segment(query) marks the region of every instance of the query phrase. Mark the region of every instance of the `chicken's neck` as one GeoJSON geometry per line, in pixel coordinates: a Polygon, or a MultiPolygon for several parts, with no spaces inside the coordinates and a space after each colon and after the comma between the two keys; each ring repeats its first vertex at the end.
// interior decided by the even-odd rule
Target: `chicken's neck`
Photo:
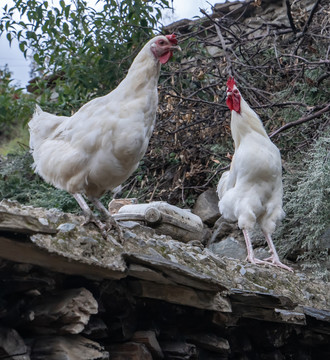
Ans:
{"type": "Polygon", "coordinates": [[[241,99],[241,110],[240,114],[233,110],[231,112],[231,130],[236,149],[238,148],[241,142],[244,137],[249,136],[254,132],[259,134],[267,138],[268,136],[259,117],[250,107],[242,97],[241,99]]]}
{"type": "Polygon", "coordinates": [[[155,59],[149,48],[144,48],[136,57],[131,66],[125,78],[119,86],[120,87],[125,87],[135,98],[140,91],[150,90],[150,88],[157,88],[160,71],[160,65],[159,61],[155,59]]]}

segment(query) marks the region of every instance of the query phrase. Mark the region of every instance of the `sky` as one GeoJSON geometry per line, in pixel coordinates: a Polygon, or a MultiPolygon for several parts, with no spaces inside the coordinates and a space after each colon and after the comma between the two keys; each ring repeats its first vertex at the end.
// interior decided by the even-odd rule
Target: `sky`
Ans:
{"type": "MultiPolygon", "coordinates": [[[[24,58],[23,54],[19,50],[17,42],[13,41],[11,47],[9,45],[4,33],[0,38],[0,68],[3,68],[7,64],[14,80],[13,82],[16,86],[25,87],[30,79],[30,62],[24,58]]],[[[195,16],[201,16],[200,8],[210,12],[211,6],[215,4],[224,2],[224,0],[173,0],[174,13],[170,12],[164,14],[164,19],[163,21],[165,25],[184,18],[192,19],[195,16]]],[[[1,0],[0,5],[1,9],[7,4],[12,5],[11,0],[1,0]]],[[[90,0],[90,6],[94,5],[95,1],[90,0]]]]}

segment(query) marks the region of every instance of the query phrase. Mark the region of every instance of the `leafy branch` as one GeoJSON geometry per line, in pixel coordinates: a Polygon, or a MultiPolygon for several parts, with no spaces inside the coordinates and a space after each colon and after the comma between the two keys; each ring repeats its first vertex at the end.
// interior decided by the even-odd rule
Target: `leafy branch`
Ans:
{"type": "Polygon", "coordinates": [[[60,111],[68,114],[75,110],[92,97],[103,95],[113,89],[123,77],[131,62],[132,54],[144,44],[146,40],[153,36],[161,18],[163,9],[169,8],[169,0],[151,0],[147,2],[142,0],[130,1],[122,1],[106,0],[98,2],[99,7],[102,3],[102,10],[98,11],[88,5],[87,1],[83,0],[72,1],[60,0],[57,6],[48,1],[32,0],[13,0],[14,4],[11,8],[6,4],[3,9],[4,13],[0,20],[0,27],[10,43],[14,38],[18,40],[20,49],[26,57],[32,54],[35,72],[39,75],[40,79],[34,83],[34,91],[41,95],[41,102],[49,107],[53,107],[50,97],[54,91],[49,91],[49,83],[45,82],[49,76],[61,73],[51,85],[58,95],[57,107],[60,111]]]}

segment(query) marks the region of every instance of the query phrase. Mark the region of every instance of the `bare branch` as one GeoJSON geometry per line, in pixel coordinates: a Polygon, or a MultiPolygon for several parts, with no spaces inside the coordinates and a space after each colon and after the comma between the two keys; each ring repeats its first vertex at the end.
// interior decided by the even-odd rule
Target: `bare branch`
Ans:
{"type": "Polygon", "coordinates": [[[316,118],[325,113],[329,111],[330,111],[330,103],[325,106],[325,107],[318,111],[314,113],[307,116],[301,117],[301,118],[297,120],[286,124],[277,130],[272,133],[269,137],[271,138],[283,131],[295,126],[296,126],[309,121],[316,118]]]}
{"type": "Polygon", "coordinates": [[[301,36],[305,34],[312,21],[314,15],[317,9],[320,2],[320,0],[317,0],[314,4],[309,17],[302,31],[302,35],[301,36]]]}
{"type": "Polygon", "coordinates": [[[308,29],[312,21],[314,15],[316,11],[319,4],[320,0],[317,0],[314,4],[309,17],[307,21],[306,22],[301,34],[299,36],[300,40],[293,52],[293,54],[297,54],[297,52],[299,48],[304,40],[304,36],[308,29]]]}
{"type": "Polygon", "coordinates": [[[296,33],[297,31],[296,26],[295,28],[294,22],[292,16],[291,9],[291,5],[289,0],[286,0],[287,14],[289,21],[291,27],[293,32],[296,33]]]}
{"type": "MultiPolygon", "coordinates": [[[[293,27],[269,18],[267,13],[258,16],[263,9],[253,6],[224,6],[208,16],[204,11],[200,20],[184,22],[166,29],[166,33],[173,31],[177,34],[184,51],[178,61],[168,63],[162,70],[159,91],[160,98],[157,124],[141,172],[148,180],[144,185],[142,195],[147,199],[167,201],[171,203],[184,203],[196,198],[202,191],[214,186],[222,171],[227,169],[228,162],[227,153],[233,152],[230,125],[230,114],[225,102],[225,86],[228,74],[233,74],[246,101],[259,113],[266,127],[274,130],[270,137],[275,136],[284,160],[292,160],[296,152],[307,150],[316,135],[329,125],[328,83],[329,77],[329,45],[330,23],[326,15],[330,10],[329,2],[319,2],[319,8],[307,14],[304,34],[300,33],[296,24],[296,35],[293,36],[293,27]],[[301,52],[292,54],[299,41],[301,52]],[[284,119],[291,119],[295,115],[296,121],[286,124],[284,119]]],[[[302,20],[305,12],[292,12],[293,19],[302,20]]],[[[141,181],[128,185],[127,191],[133,186],[132,192],[141,187],[141,181]]],[[[280,16],[287,16],[288,10],[283,0],[280,16]]]]}
{"type": "Polygon", "coordinates": [[[219,25],[218,22],[214,21],[203,9],[200,9],[200,12],[209,18],[215,25],[216,31],[220,40],[223,50],[225,54],[227,65],[227,72],[229,76],[233,76],[232,65],[231,59],[229,55],[228,50],[219,25]]]}

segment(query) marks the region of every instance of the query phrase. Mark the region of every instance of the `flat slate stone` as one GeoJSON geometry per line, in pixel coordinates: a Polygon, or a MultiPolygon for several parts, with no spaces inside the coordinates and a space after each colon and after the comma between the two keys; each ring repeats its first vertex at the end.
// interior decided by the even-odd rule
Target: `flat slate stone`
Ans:
{"type": "Polygon", "coordinates": [[[109,360],[109,353],[99,344],[93,341],[79,335],[72,335],[70,336],[46,336],[37,338],[32,341],[31,358],[34,360],[85,360],[109,360]]]}
{"type": "Polygon", "coordinates": [[[14,214],[6,211],[0,210],[0,231],[7,232],[13,232],[27,234],[43,233],[46,234],[56,234],[58,230],[46,225],[45,225],[35,217],[28,215],[14,214]]]}

